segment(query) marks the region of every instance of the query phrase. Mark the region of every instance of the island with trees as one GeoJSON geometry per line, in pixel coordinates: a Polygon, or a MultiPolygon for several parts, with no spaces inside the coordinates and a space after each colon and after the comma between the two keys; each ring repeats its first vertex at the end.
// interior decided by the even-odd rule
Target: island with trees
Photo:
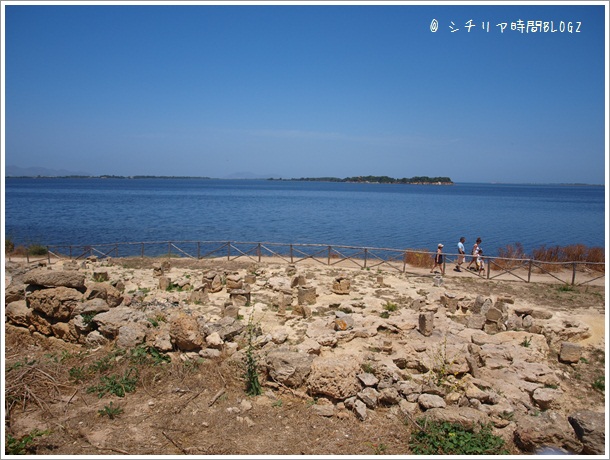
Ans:
{"type": "MultiPolygon", "coordinates": [[[[376,176],[371,175],[367,176],[360,176],[341,178],[333,177],[299,178],[287,179],[285,180],[298,181],[313,181],[336,182],[363,183],[399,184],[433,185],[454,185],[453,181],[448,177],[439,177],[417,176],[409,178],[394,178],[387,176],[376,176]]],[[[278,179],[269,179],[273,181],[278,179]]]]}

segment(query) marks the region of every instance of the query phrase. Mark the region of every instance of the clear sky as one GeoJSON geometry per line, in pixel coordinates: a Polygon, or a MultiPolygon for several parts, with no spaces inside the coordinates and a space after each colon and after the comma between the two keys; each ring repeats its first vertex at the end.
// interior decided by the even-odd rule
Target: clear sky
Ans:
{"type": "Polygon", "coordinates": [[[603,1],[588,5],[480,3],[465,5],[427,4],[353,5],[216,6],[192,3],[185,5],[24,5],[3,2],[5,112],[3,144],[4,165],[84,171],[94,175],[183,175],[221,178],[243,173],[286,178],[330,176],[385,175],[393,177],[448,176],[457,182],[538,182],[605,183],[607,107],[605,33],[607,14],[603,1]],[[510,30],[518,20],[547,22],[548,32],[510,30]],[[431,32],[433,18],[439,22],[437,32],[431,32]]]}

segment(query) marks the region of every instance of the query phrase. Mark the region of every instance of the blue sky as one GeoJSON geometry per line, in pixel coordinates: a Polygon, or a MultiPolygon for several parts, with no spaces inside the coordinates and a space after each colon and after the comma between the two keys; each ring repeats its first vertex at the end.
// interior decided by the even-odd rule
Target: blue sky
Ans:
{"type": "Polygon", "coordinates": [[[28,6],[4,2],[4,124],[3,149],[5,165],[84,171],[94,175],[191,175],[223,178],[238,173],[288,178],[329,176],[386,175],[393,177],[448,176],[457,182],[552,182],[605,183],[607,105],[605,31],[607,14],[602,1],[594,5],[524,4],[452,5],[430,4],[282,6],[140,5],[28,6]],[[511,21],[542,20],[558,32],[521,33],[511,29],[511,21]],[[432,19],[438,20],[438,32],[431,32],[432,19]],[[476,24],[468,33],[467,20],[476,24]]]}

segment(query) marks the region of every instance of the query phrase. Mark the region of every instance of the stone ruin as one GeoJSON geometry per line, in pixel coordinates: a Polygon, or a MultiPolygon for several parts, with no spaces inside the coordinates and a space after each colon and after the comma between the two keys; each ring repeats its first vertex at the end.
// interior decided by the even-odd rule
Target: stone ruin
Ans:
{"type": "MultiPolygon", "coordinates": [[[[547,363],[554,348],[560,363],[575,363],[582,357],[582,347],[574,341],[588,336],[587,327],[565,320],[558,326],[549,311],[518,306],[513,298],[460,297],[446,290],[432,303],[426,292],[406,304],[400,316],[385,318],[372,314],[365,301],[349,300],[322,306],[317,305],[321,286],[289,266],[284,275],[261,277],[250,273],[206,271],[197,279],[180,275],[172,282],[170,262],[155,265],[150,276],[158,282],[152,296],[140,291],[126,295],[124,280],[113,279],[93,261],[87,270],[67,264],[68,269],[37,268],[24,273],[20,283],[12,283],[5,292],[7,322],[13,326],[28,328],[30,332],[92,347],[115,342],[118,347],[129,348],[146,343],[163,352],[182,352],[185,356],[244,361],[243,342],[247,319],[239,312],[248,307],[251,312],[275,306],[277,321],[271,328],[262,327],[254,342],[259,355],[263,382],[270,388],[288,387],[297,395],[318,398],[313,408],[320,416],[345,418],[352,414],[364,421],[376,407],[386,406],[412,420],[422,414],[432,420],[447,421],[473,428],[477,422],[490,423],[524,451],[531,453],[541,446],[552,445],[573,453],[604,454],[604,413],[577,411],[566,417],[561,414],[563,393],[558,375],[547,363]],[[257,290],[274,293],[268,304],[252,303],[253,285],[257,290]],[[211,304],[211,296],[223,294],[224,300],[200,312],[196,307],[211,304]],[[149,320],[153,314],[166,318],[154,328],[149,320]],[[184,297],[171,297],[167,290],[173,287],[184,292],[184,297]]],[[[353,279],[336,276],[327,290],[340,297],[353,291],[353,279]]],[[[378,276],[376,287],[389,287],[378,276]]],[[[433,280],[434,288],[443,289],[443,284],[433,280]]]]}

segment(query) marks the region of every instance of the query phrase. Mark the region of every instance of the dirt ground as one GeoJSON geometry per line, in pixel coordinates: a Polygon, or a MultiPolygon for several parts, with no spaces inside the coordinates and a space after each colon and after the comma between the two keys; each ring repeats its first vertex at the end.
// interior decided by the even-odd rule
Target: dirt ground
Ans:
{"type": "MultiPolygon", "coordinates": [[[[135,357],[126,353],[119,353],[111,346],[93,350],[36,334],[32,335],[25,329],[5,325],[4,372],[5,436],[20,439],[31,433],[39,433],[23,449],[29,455],[94,455],[98,456],[151,455],[320,455],[410,455],[408,443],[413,426],[396,407],[382,407],[370,412],[366,421],[360,421],[348,410],[329,418],[318,415],[311,408],[317,401],[305,394],[266,381],[263,386],[263,396],[251,397],[245,393],[244,369],[234,362],[213,359],[185,360],[173,352],[171,364],[151,355],[135,357]],[[104,374],[134,379],[136,389],[120,397],[103,392],[99,380],[104,374]]],[[[605,287],[592,285],[563,290],[552,284],[486,280],[473,277],[449,276],[445,284],[453,290],[484,295],[509,295],[550,310],[569,312],[590,326],[593,334],[583,343],[585,350],[581,363],[563,366],[562,370],[568,377],[561,387],[577,404],[597,409],[605,407],[605,394],[590,384],[605,375],[605,287]]],[[[149,268],[152,261],[134,259],[121,262],[124,266],[135,269],[149,268]]],[[[172,261],[174,266],[210,267],[202,262],[172,261]]],[[[236,269],[246,265],[227,262],[214,267],[236,269]]],[[[520,453],[509,443],[508,448],[515,454],[520,453]]]]}

